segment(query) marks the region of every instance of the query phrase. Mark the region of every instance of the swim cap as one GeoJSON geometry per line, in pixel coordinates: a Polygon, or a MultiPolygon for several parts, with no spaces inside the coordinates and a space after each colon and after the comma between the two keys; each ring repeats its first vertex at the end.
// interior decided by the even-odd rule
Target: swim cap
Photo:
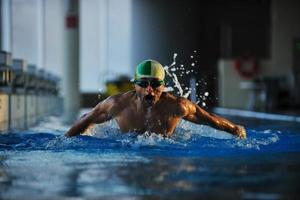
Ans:
{"type": "Polygon", "coordinates": [[[143,78],[156,78],[163,81],[165,77],[165,72],[163,66],[158,62],[154,60],[149,59],[147,60],[146,60],[137,65],[135,73],[135,80],[143,78]]]}

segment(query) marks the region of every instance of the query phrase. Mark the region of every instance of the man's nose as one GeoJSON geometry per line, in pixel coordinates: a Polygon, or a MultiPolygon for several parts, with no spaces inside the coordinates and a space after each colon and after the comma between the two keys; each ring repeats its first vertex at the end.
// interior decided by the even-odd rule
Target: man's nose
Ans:
{"type": "Polygon", "coordinates": [[[146,89],[147,92],[149,93],[153,92],[153,89],[149,84],[146,89]]]}

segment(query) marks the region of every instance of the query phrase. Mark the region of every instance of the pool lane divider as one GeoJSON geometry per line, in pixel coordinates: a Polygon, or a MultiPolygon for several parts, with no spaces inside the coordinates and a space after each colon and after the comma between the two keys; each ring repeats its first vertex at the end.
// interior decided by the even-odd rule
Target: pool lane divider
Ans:
{"type": "Polygon", "coordinates": [[[286,115],[281,114],[277,114],[258,112],[251,111],[236,109],[231,109],[225,108],[217,107],[213,109],[214,112],[218,114],[225,115],[233,116],[246,117],[260,119],[274,120],[279,121],[283,121],[296,122],[300,123],[300,117],[296,116],[286,115]]]}
{"type": "Polygon", "coordinates": [[[12,53],[0,50],[0,134],[9,132],[12,130],[22,130],[35,125],[39,119],[54,114],[60,114],[62,109],[62,98],[60,95],[60,88],[59,86],[60,78],[53,74],[41,68],[38,69],[35,65],[27,64],[26,60],[13,58],[12,57],[12,53]]]}

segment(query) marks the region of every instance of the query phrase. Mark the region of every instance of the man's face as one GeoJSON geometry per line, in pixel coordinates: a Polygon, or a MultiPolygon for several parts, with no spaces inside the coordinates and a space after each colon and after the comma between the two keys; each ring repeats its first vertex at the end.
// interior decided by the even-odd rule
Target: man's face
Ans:
{"type": "Polygon", "coordinates": [[[135,81],[135,89],[137,94],[140,99],[145,105],[149,107],[152,106],[158,102],[162,93],[164,89],[164,86],[163,81],[153,78],[142,78],[135,81]]]}

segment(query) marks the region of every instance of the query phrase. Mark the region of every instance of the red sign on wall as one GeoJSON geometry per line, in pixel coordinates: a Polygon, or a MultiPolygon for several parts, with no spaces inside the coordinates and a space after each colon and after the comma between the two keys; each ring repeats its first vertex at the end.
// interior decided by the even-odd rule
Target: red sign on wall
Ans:
{"type": "Polygon", "coordinates": [[[66,27],[71,29],[73,28],[77,28],[78,26],[78,16],[76,15],[70,15],[66,17],[66,27]]]}

